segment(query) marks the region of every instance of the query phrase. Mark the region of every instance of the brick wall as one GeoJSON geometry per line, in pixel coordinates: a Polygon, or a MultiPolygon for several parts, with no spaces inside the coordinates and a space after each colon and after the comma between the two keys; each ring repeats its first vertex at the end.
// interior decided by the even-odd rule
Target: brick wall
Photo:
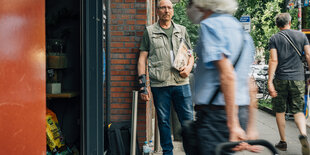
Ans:
{"type": "MultiPolygon", "coordinates": [[[[132,91],[137,89],[137,63],[139,55],[139,50],[138,50],[145,26],[147,23],[147,0],[111,0],[111,49],[111,121],[113,122],[118,121],[131,120],[132,95],[132,91]]],[[[151,138],[151,126],[152,108],[151,104],[146,104],[143,102],[139,101],[138,109],[138,113],[137,134],[140,145],[147,139],[151,138]]]]}

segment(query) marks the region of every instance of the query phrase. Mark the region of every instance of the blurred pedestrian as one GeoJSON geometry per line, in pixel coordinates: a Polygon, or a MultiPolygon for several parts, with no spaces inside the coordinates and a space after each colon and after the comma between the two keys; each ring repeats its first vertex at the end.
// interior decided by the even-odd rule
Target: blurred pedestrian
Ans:
{"type": "MultiPolygon", "coordinates": [[[[253,82],[249,76],[250,70],[250,66],[254,61],[254,54],[255,50],[253,41],[249,34],[244,31],[239,21],[231,15],[236,11],[238,3],[234,0],[192,0],[189,4],[187,11],[190,20],[194,23],[200,23],[199,39],[195,51],[197,52],[198,60],[195,75],[195,107],[197,119],[195,123],[197,137],[196,146],[197,153],[186,152],[190,154],[198,154],[202,155],[209,154],[215,154],[215,148],[219,143],[231,141],[239,141],[252,139],[256,139],[258,135],[255,126],[256,96],[256,89],[252,88],[253,82]]],[[[251,149],[243,144],[233,150],[251,149]]],[[[225,153],[232,153],[230,151],[225,153]]]]}
{"type": "Polygon", "coordinates": [[[177,70],[172,65],[179,48],[181,39],[185,39],[188,43],[190,42],[188,34],[185,27],[175,23],[171,20],[174,14],[173,6],[170,0],[161,0],[158,4],[156,11],[159,18],[158,22],[147,27],[143,35],[142,42],[140,48],[140,54],[138,64],[138,71],[140,90],[140,96],[142,100],[147,101],[150,99],[150,93],[146,85],[146,64],[148,67],[151,90],[153,97],[157,115],[160,135],[160,141],[163,152],[164,155],[173,155],[173,146],[171,137],[170,120],[170,108],[172,102],[182,127],[185,120],[193,120],[193,108],[189,83],[189,76],[193,66],[194,61],[194,57],[191,55],[185,66],[177,70]]]}
{"type": "Polygon", "coordinates": [[[300,133],[299,139],[302,145],[302,151],[303,155],[309,155],[309,145],[307,140],[306,121],[303,111],[304,105],[305,83],[304,66],[302,61],[302,57],[305,57],[309,65],[310,63],[310,52],[309,43],[306,35],[301,32],[295,30],[291,30],[291,17],[289,13],[281,13],[275,17],[275,22],[280,31],[272,36],[270,39],[269,46],[270,54],[268,76],[268,89],[272,99],[273,110],[276,112],[276,120],[280,136],[280,141],[274,146],[283,151],[287,151],[287,144],[285,134],[285,113],[288,105],[289,112],[294,115],[294,119],[300,133]],[[297,51],[305,51],[305,56],[299,55],[297,51]],[[291,101],[287,102],[288,98],[291,101]]]}

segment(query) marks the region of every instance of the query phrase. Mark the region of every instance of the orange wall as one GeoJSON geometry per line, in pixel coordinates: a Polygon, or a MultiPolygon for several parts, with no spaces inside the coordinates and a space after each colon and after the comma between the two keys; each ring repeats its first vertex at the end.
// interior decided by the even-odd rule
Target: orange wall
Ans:
{"type": "Polygon", "coordinates": [[[45,154],[46,147],[45,118],[45,60],[45,0],[0,0],[0,155],[41,155],[45,154]]]}

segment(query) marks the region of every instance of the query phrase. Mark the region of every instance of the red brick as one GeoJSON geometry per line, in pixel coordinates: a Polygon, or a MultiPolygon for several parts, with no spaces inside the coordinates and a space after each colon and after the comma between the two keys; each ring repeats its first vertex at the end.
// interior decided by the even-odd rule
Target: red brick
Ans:
{"type": "Polygon", "coordinates": [[[137,71],[135,69],[134,71],[130,71],[130,75],[137,75],[137,71]]]}
{"type": "Polygon", "coordinates": [[[131,115],[111,115],[111,119],[112,123],[114,121],[127,121],[125,120],[129,121],[131,119],[131,115]]]}
{"type": "Polygon", "coordinates": [[[130,64],[130,60],[126,59],[128,60],[124,59],[119,60],[117,59],[112,59],[111,62],[113,64],[130,64]]]}
{"type": "Polygon", "coordinates": [[[138,14],[146,14],[147,10],[146,12],[146,9],[137,9],[136,12],[138,14]]]}
{"type": "Polygon", "coordinates": [[[112,9],[117,7],[117,5],[112,3],[111,2],[110,6],[112,9]]]}
{"type": "MultiPolygon", "coordinates": [[[[124,65],[111,65],[111,70],[124,70],[125,69],[124,65]]],[[[113,54],[112,53],[112,55],[113,55],[113,54]]]]}
{"type": "Polygon", "coordinates": [[[146,21],[147,17],[146,15],[137,15],[136,14],[135,19],[145,19],[146,21]]]}
{"type": "Polygon", "coordinates": [[[112,55],[111,53],[111,58],[114,59],[121,59],[125,58],[125,55],[123,54],[116,53],[118,54],[113,53],[112,55]]]}
{"type": "Polygon", "coordinates": [[[125,103],[132,103],[132,98],[123,98],[117,97],[119,98],[112,98],[111,100],[113,104],[118,103],[116,104],[120,103],[124,104],[125,103]]]}
{"type": "MultiPolygon", "coordinates": [[[[137,9],[142,8],[146,8],[146,3],[137,3],[133,6],[137,9]]],[[[154,6],[154,5],[153,4],[153,6],[154,6]]]]}
{"type": "Polygon", "coordinates": [[[111,36],[120,36],[124,35],[124,32],[122,31],[111,31],[111,36]]]}
{"type": "Polygon", "coordinates": [[[132,14],[136,14],[136,9],[127,9],[126,13],[132,14]]]}
{"type": "MultiPolygon", "coordinates": [[[[128,53],[132,52],[131,49],[125,48],[112,48],[111,51],[111,53],[128,53]]],[[[122,47],[123,47],[123,46],[122,45],[122,47]]]]}
{"type": "Polygon", "coordinates": [[[128,82],[111,82],[111,86],[130,86],[130,83],[128,82]]]}
{"type": "Polygon", "coordinates": [[[111,90],[113,92],[131,92],[133,89],[129,87],[112,87],[111,90]]]}
{"type": "Polygon", "coordinates": [[[128,70],[137,70],[137,66],[135,65],[125,65],[125,69],[128,70]]]}
{"type": "Polygon", "coordinates": [[[137,64],[137,60],[131,60],[131,62],[130,60],[131,64],[137,64]]]}
{"type": "Polygon", "coordinates": [[[135,24],[135,20],[128,20],[127,19],[126,24],[131,25],[135,24]]]}
{"type": "Polygon", "coordinates": [[[137,130],[145,131],[146,130],[146,126],[137,126],[137,130]]]}
{"type": "Polygon", "coordinates": [[[123,47],[132,47],[130,48],[136,47],[136,44],[134,43],[125,43],[125,46],[123,47]]]}
{"type": "Polygon", "coordinates": [[[142,31],[138,31],[140,32],[136,32],[136,36],[142,37],[144,32],[142,31]]]}
{"type": "MultiPolygon", "coordinates": [[[[139,53],[140,52],[138,48],[135,48],[130,50],[132,51],[130,52],[135,53],[139,53]]],[[[140,44],[138,42],[137,47],[140,47],[140,44]]]]}
{"type": "Polygon", "coordinates": [[[119,28],[118,27],[120,26],[116,26],[112,25],[111,28],[111,30],[116,30],[116,32],[119,28]]]}
{"type": "MultiPolygon", "coordinates": [[[[122,25],[124,22],[123,20],[111,20],[111,25],[122,25]]],[[[115,30],[117,30],[117,26],[115,26],[114,29],[115,30]]],[[[112,30],[112,32],[113,32],[113,31],[112,30]]]]}
{"type": "Polygon", "coordinates": [[[112,97],[128,97],[132,96],[131,93],[123,93],[117,92],[119,93],[113,93],[112,91],[111,96],[112,97]]]}
{"type": "Polygon", "coordinates": [[[124,34],[126,36],[135,36],[136,32],[134,31],[125,31],[124,34]]]}
{"type": "Polygon", "coordinates": [[[131,114],[131,110],[121,109],[112,109],[111,112],[112,116],[114,114],[120,115],[125,114],[131,114]]]}
{"type": "Polygon", "coordinates": [[[111,108],[121,108],[126,109],[131,108],[131,105],[129,104],[111,104],[111,108]]]}
{"type": "Polygon", "coordinates": [[[145,120],[146,116],[144,115],[138,115],[138,120],[145,120]]]}
{"type": "MultiPolygon", "coordinates": [[[[120,71],[112,70],[111,73],[113,75],[128,75],[131,73],[128,71],[120,71]]],[[[113,79],[112,78],[112,80],[113,80],[113,79]]]]}
{"type": "Polygon", "coordinates": [[[125,0],[126,3],[130,3],[135,2],[135,0],[125,0]]]}
{"type": "Polygon", "coordinates": [[[134,38],[135,37],[123,36],[117,36],[113,37],[113,35],[111,38],[112,42],[131,42],[135,41],[134,38]]]}
{"type": "MultiPolygon", "coordinates": [[[[146,13],[147,13],[146,6],[146,0],[112,0],[111,7],[111,28],[110,26],[111,34],[111,56],[112,60],[111,71],[111,114],[111,121],[122,121],[131,119],[131,113],[132,91],[137,89],[137,64],[139,53],[140,42],[144,32],[147,18],[146,13]]],[[[144,140],[150,137],[150,119],[153,113],[149,110],[151,105],[146,105],[144,101],[139,100],[138,109],[138,128],[137,132],[139,141],[141,146],[144,140]]],[[[154,12],[155,0],[152,0],[152,20],[155,21],[155,16],[154,12]]]]}
{"type": "Polygon", "coordinates": [[[136,24],[143,25],[147,24],[147,21],[145,20],[136,20],[136,24]]]}
{"type": "Polygon", "coordinates": [[[127,75],[129,76],[112,76],[112,79],[115,81],[133,81],[137,80],[137,77],[135,76],[131,76],[127,75]]]}
{"type": "Polygon", "coordinates": [[[118,42],[117,43],[113,42],[111,43],[111,47],[124,47],[124,43],[118,42]]]}
{"type": "Polygon", "coordinates": [[[125,54],[125,57],[128,58],[136,58],[138,56],[135,54],[125,54]]]}

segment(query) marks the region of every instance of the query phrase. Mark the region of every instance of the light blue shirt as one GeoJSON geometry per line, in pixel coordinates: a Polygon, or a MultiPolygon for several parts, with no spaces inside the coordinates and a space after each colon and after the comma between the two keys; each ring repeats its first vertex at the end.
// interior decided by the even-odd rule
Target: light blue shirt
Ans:
{"type": "MultiPolygon", "coordinates": [[[[238,105],[249,105],[250,101],[248,83],[250,69],[250,65],[253,63],[255,50],[252,38],[248,33],[244,32],[241,25],[237,19],[230,15],[226,14],[214,14],[200,22],[200,26],[199,39],[196,47],[194,51],[197,53],[198,59],[195,75],[195,81],[194,96],[195,104],[201,105],[204,104],[208,104],[216,90],[220,85],[219,73],[214,63],[214,62],[222,59],[224,54],[228,58],[233,65],[238,57],[242,47],[242,40],[244,40],[244,47],[235,70],[236,79],[235,102],[238,105]]],[[[212,103],[215,105],[225,105],[223,94],[220,92],[212,103]]]]}

